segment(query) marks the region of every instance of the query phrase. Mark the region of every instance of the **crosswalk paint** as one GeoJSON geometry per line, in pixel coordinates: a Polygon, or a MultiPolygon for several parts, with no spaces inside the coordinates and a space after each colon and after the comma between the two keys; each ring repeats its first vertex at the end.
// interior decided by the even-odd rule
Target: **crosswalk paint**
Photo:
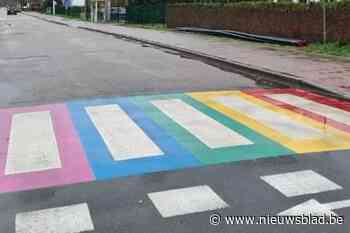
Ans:
{"type": "Polygon", "coordinates": [[[278,174],[263,176],[260,178],[286,196],[289,197],[311,194],[335,190],[342,189],[342,187],[330,180],[314,171],[310,170],[305,170],[301,171],[298,171],[278,174]]]}
{"type": "Polygon", "coordinates": [[[277,215],[297,216],[306,215],[313,214],[311,215],[327,216],[331,216],[331,215],[335,216],[337,215],[333,210],[341,209],[350,207],[350,199],[325,203],[320,203],[316,200],[315,199],[311,199],[307,201],[299,204],[281,212],[277,215]]]}
{"type": "Polygon", "coordinates": [[[191,106],[179,99],[170,99],[166,100],[155,100],[151,103],[173,120],[179,124],[200,140],[200,141],[206,145],[210,148],[216,148],[233,146],[244,145],[249,145],[253,143],[246,138],[223,125],[202,113],[197,110],[191,106]]]}
{"type": "Polygon", "coordinates": [[[310,100],[291,94],[267,94],[266,96],[272,99],[286,103],[300,108],[305,110],[310,111],[333,120],[343,123],[347,123],[350,124],[350,112],[337,108],[310,100]]]}
{"type": "Polygon", "coordinates": [[[309,214],[316,216],[334,216],[338,214],[334,213],[331,209],[324,205],[323,205],[316,200],[314,198],[310,200],[302,203],[298,205],[286,210],[279,213],[278,215],[285,216],[294,216],[311,215],[309,214]]]}
{"type": "Polygon", "coordinates": [[[178,169],[188,167],[198,166],[201,163],[188,151],[179,145],[175,139],[168,135],[166,131],[149,118],[146,113],[133,103],[130,98],[103,98],[95,100],[77,101],[68,103],[68,107],[73,121],[91,167],[97,180],[123,176],[137,175],[154,172],[178,169]],[[93,109],[98,122],[94,122],[89,114],[88,109],[93,109]],[[107,139],[101,136],[105,133],[112,147],[108,148],[107,139]],[[118,155],[119,152],[124,152],[123,156],[118,155]],[[134,148],[128,149],[132,146],[141,148],[134,148]],[[118,107],[122,110],[124,112],[118,111],[118,107]],[[125,148],[118,148],[119,145],[125,148]],[[122,114],[123,119],[120,120],[122,114]]]}
{"type": "Polygon", "coordinates": [[[218,96],[214,100],[228,107],[236,110],[248,115],[258,121],[263,123],[273,129],[280,132],[293,138],[302,139],[318,138],[321,137],[321,131],[304,124],[295,121],[287,116],[262,107],[237,96],[218,96]]]}
{"type": "Polygon", "coordinates": [[[90,168],[83,149],[72,122],[67,107],[63,104],[53,104],[27,107],[0,109],[0,192],[8,192],[28,190],[82,182],[91,181],[94,177],[90,168]]]}
{"type": "MultiPolygon", "coordinates": [[[[247,91],[222,91],[218,92],[208,92],[102,99],[77,102],[73,104],[67,103],[70,108],[70,114],[64,104],[5,109],[0,109],[0,118],[2,122],[0,134],[0,151],[3,156],[0,157],[0,191],[23,190],[72,183],[94,179],[91,175],[89,164],[94,171],[96,176],[100,179],[196,166],[200,165],[284,155],[296,152],[307,152],[328,151],[350,148],[350,135],[329,125],[324,127],[316,120],[282,106],[277,105],[247,91]],[[78,172],[74,172],[78,166],[85,167],[78,172]],[[85,153],[91,164],[85,162],[85,153]],[[85,151],[80,146],[82,141],[85,151]]],[[[278,95],[279,101],[288,101],[292,98],[290,102],[321,114],[316,108],[320,103],[312,102],[312,108],[307,107],[309,102],[286,95],[278,95]]],[[[347,113],[325,105],[320,108],[326,112],[328,117],[337,120],[347,120],[347,113]]]]}
{"type": "Polygon", "coordinates": [[[213,210],[229,207],[229,205],[218,196],[209,186],[205,185],[200,185],[202,186],[197,186],[164,191],[149,193],[148,195],[151,200],[163,218],[189,214],[208,211],[213,210]]]}
{"type": "Polygon", "coordinates": [[[337,129],[299,113],[273,104],[264,100],[257,95],[250,95],[250,92],[245,93],[240,91],[223,91],[219,92],[210,92],[190,93],[190,96],[214,109],[247,126],[269,138],[296,152],[302,153],[350,149],[350,135],[342,131],[337,129]]]}
{"type": "MultiPolygon", "coordinates": [[[[162,95],[148,96],[132,97],[131,100],[143,111],[158,125],[164,129],[168,133],[175,138],[178,143],[188,150],[204,164],[216,164],[231,161],[236,161],[254,159],[266,157],[286,155],[294,152],[287,148],[257,133],[245,125],[233,120],[226,116],[187,95],[179,94],[172,94],[170,95],[162,95]],[[200,140],[192,133],[168,116],[153,104],[153,101],[166,100],[172,100],[174,99],[179,99],[200,113],[247,139],[253,143],[233,146],[216,148],[214,149],[209,147],[200,140]]],[[[213,137],[218,137],[217,134],[221,131],[215,132],[212,129],[213,137]]],[[[208,127],[206,124],[202,127],[208,127]]],[[[193,119],[195,122],[197,119],[193,119]]]]}
{"type": "Polygon", "coordinates": [[[39,210],[30,212],[18,213],[16,216],[16,233],[70,233],[89,232],[94,230],[94,226],[91,218],[89,209],[86,203],[72,205],[54,208],[39,210]]]}
{"type": "Polygon", "coordinates": [[[50,169],[61,168],[61,163],[57,144],[55,134],[52,123],[51,115],[49,111],[42,111],[38,112],[20,113],[13,115],[12,120],[9,143],[5,172],[6,175],[47,170],[50,169]]]}
{"type": "Polygon", "coordinates": [[[163,152],[159,148],[142,130],[139,126],[132,121],[129,117],[118,105],[114,104],[115,105],[90,106],[85,109],[102,137],[114,159],[118,161],[153,156],[163,155],[163,152]]]}

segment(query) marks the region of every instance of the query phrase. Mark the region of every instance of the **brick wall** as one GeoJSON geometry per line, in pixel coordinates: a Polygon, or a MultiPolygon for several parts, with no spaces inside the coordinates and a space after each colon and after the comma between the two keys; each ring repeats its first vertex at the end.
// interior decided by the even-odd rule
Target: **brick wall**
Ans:
{"type": "MultiPolygon", "coordinates": [[[[167,11],[167,21],[168,27],[178,27],[183,26],[233,30],[264,35],[279,36],[283,37],[304,39],[310,41],[321,41],[323,37],[323,15],[322,8],[317,6],[313,6],[308,9],[289,10],[283,9],[261,9],[241,7],[234,7],[230,6],[226,7],[184,6],[169,5],[167,11]]],[[[340,9],[334,10],[329,9],[327,15],[327,36],[329,40],[336,41],[350,41],[350,9],[340,9]]]]}

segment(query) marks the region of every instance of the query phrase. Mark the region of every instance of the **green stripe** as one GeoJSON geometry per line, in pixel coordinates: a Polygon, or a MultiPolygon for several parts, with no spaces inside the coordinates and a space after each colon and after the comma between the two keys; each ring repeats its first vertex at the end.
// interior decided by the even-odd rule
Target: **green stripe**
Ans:
{"type": "Polygon", "coordinates": [[[177,140],[178,143],[190,151],[202,162],[206,164],[213,164],[231,161],[250,160],[265,157],[270,157],[283,155],[294,154],[294,152],[283,146],[257,133],[251,129],[233,120],[184,94],[172,94],[168,95],[163,95],[131,97],[131,100],[137,105],[155,122],[177,140]],[[185,129],[163,113],[150,103],[151,100],[180,99],[198,110],[245,137],[255,144],[212,149],[208,147],[185,129]]]}

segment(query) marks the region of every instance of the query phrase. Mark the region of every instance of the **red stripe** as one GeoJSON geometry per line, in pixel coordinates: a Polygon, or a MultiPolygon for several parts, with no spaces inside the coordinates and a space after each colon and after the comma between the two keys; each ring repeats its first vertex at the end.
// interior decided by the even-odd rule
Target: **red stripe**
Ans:
{"type": "Polygon", "coordinates": [[[339,122],[329,118],[307,110],[305,109],[299,108],[290,104],[272,99],[266,96],[268,94],[290,94],[311,100],[315,102],[337,108],[345,111],[350,112],[350,102],[340,100],[333,98],[325,97],[314,93],[299,89],[288,88],[284,89],[260,89],[248,90],[242,91],[255,97],[263,100],[277,106],[293,111],[313,119],[322,123],[347,132],[350,132],[350,126],[342,122],[339,122]]]}

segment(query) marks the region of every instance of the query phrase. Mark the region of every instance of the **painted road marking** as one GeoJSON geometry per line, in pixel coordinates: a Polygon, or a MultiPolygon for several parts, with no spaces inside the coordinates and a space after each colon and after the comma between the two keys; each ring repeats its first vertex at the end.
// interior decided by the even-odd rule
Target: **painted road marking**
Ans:
{"type": "Polygon", "coordinates": [[[350,102],[343,101],[318,95],[317,94],[298,89],[255,89],[251,90],[245,90],[244,92],[259,99],[260,99],[272,104],[272,105],[281,107],[291,112],[298,113],[320,123],[318,125],[322,125],[323,129],[331,131],[332,127],[338,129],[349,134],[350,132],[350,125],[348,122],[347,117],[350,113],[350,102]],[[270,98],[275,95],[291,96],[298,104],[294,105],[291,103],[286,102],[272,98],[270,98]],[[320,107],[321,111],[317,108],[320,107]],[[296,106],[300,104],[300,107],[296,106]]]}
{"type": "Polygon", "coordinates": [[[11,157],[9,160],[6,156],[0,156],[0,192],[6,192],[27,190],[75,183],[94,180],[94,178],[87,161],[82,147],[78,138],[66,107],[64,104],[54,104],[41,106],[14,108],[4,109],[0,109],[0,155],[7,155],[11,157]],[[38,159],[38,155],[43,157],[45,163],[38,159]],[[57,165],[55,169],[47,169],[53,165],[57,165]],[[16,171],[16,173],[6,174],[6,170],[11,172],[16,171]],[[24,161],[17,161],[22,158],[24,161]],[[58,162],[58,154],[60,162],[58,162]],[[13,156],[16,156],[14,160],[13,156]]]}
{"type": "Polygon", "coordinates": [[[61,163],[57,144],[51,118],[51,115],[49,111],[44,111],[40,112],[35,112],[14,114],[12,118],[11,129],[5,172],[6,175],[30,172],[41,171],[50,169],[61,168],[61,163]]]}
{"type": "Polygon", "coordinates": [[[263,176],[260,178],[263,180],[286,196],[289,197],[311,194],[335,190],[342,189],[342,187],[332,181],[317,173],[311,170],[305,170],[299,171],[286,173],[263,176]]]}
{"type": "MultiPolygon", "coordinates": [[[[119,176],[126,176],[198,166],[208,164],[216,164],[231,161],[245,160],[307,152],[330,151],[350,148],[350,134],[310,118],[303,115],[287,108],[287,103],[271,104],[274,100],[270,99],[271,103],[262,97],[264,90],[260,90],[260,97],[249,92],[229,91],[145,96],[118,98],[109,98],[21,108],[0,109],[0,192],[18,191],[88,181],[95,179],[104,179],[119,176]],[[39,126],[45,128],[52,138],[39,134],[37,145],[56,140],[56,153],[32,153],[23,157],[23,152],[27,150],[14,140],[30,143],[14,136],[18,129],[18,116],[34,114],[32,112],[49,112],[51,121],[50,127],[39,126]],[[215,97],[232,96],[253,104],[275,116],[277,114],[303,127],[296,129],[279,124],[288,135],[275,130],[263,122],[256,120],[254,115],[235,110],[215,101],[215,97]],[[106,142],[115,139],[114,134],[120,134],[121,130],[129,132],[127,124],[138,132],[130,141],[134,142],[137,137],[145,137],[141,148],[125,147],[118,147],[113,143],[113,148],[106,142]],[[159,103],[167,108],[176,106],[167,110],[189,126],[185,128],[151,102],[159,103]],[[122,121],[122,128],[112,128],[118,130],[109,130],[110,126],[106,123],[105,118],[112,124],[122,121]],[[51,156],[60,159],[60,166],[52,166],[51,156]],[[204,127],[190,120],[191,118],[198,119],[204,127]],[[95,109],[109,109],[101,114],[95,109]],[[116,152],[127,152],[121,156],[116,156],[116,152]],[[14,149],[24,151],[14,154],[14,149]],[[222,136],[216,132],[226,132],[222,136]],[[102,135],[101,127],[107,136],[102,135]],[[123,116],[118,122],[121,111],[123,116]],[[186,113],[181,114],[175,108],[186,113]],[[93,120],[96,114],[98,122],[93,120]],[[23,162],[30,158],[30,163],[23,162]],[[42,167],[33,166],[41,163],[42,167]],[[90,163],[86,161],[85,152],[90,163]],[[94,172],[92,175],[89,164],[94,172]],[[119,117],[112,117],[115,113],[119,117]],[[68,113],[66,105],[70,108],[68,113]],[[92,110],[90,115],[88,109],[92,110]]],[[[348,104],[331,101],[328,98],[309,96],[307,98],[325,104],[332,103],[342,109],[348,109],[348,104]]],[[[37,130],[31,130],[30,140],[34,139],[37,130]]],[[[117,142],[129,142],[124,137],[117,142]]],[[[30,127],[36,124],[29,123],[24,126],[30,127]]],[[[264,92],[275,93],[274,89],[264,92]]],[[[328,122],[336,122],[328,118],[328,122]]]]}
{"type": "Polygon", "coordinates": [[[90,231],[94,231],[94,226],[91,218],[89,209],[87,203],[82,203],[84,204],[79,204],[55,208],[34,211],[30,212],[20,213],[16,215],[16,233],[76,233],[90,231]]]}
{"type": "Polygon", "coordinates": [[[300,153],[317,152],[324,151],[343,150],[350,149],[350,135],[342,131],[324,124],[311,118],[298,113],[262,100],[263,98],[258,97],[250,92],[245,93],[238,91],[223,91],[219,92],[205,92],[191,93],[190,96],[214,109],[243,124],[251,128],[265,136],[287,147],[295,152],[300,153]],[[235,106],[237,98],[240,100],[239,103],[249,103],[256,107],[257,111],[250,110],[251,107],[245,108],[245,106],[235,106]],[[262,108],[264,112],[275,112],[270,116],[272,120],[279,119],[276,125],[264,115],[260,116],[262,108]],[[217,100],[221,101],[224,97],[223,103],[218,102],[217,100]],[[275,114],[276,118],[272,118],[275,114]]]}
{"type": "Polygon", "coordinates": [[[337,214],[331,210],[331,209],[324,205],[323,205],[316,200],[312,199],[310,200],[302,203],[298,205],[286,210],[279,213],[278,215],[283,215],[292,216],[313,215],[320,216],[325,215],[329,216],[337,214]]]}
{"type": "Polygon", "coordinates": [[[180,145],[189,150],[204,164],[216,164],[229,161],[235,161],[253,159],[264,157],[277,156],[292,154],[294,152],[267,138],[256,133],[248,127],[233,120],[223,114],[216,111],[186,95],[180,94],[173,94],[169,95],[143,96],[129,98],[134,103],[158,125],[164,129],[168,133],[175,138],[180,145]],[[210,148],[191,133],[183,127],[175,122],[153,104],[152,103],[153,101],[166,100],[171,100],[173,99],[179,99],[196,110],[219,123],[229,129],[241,135],[245,138],[252,142],[252,144],[218,148],[212,149],[210,148]]]}
{"type": "Polygon", "coordinates": [[[163,153],[142,130],[130,118],[118,105],[114,104],[115,105],[102,105],[85,107],[92,121],[102,137],[114,159],[118,161],[123,160],[133,159],[154,156],[163,155],[163,153]]]}
{"type": "Polygon", "coordinates": [[[230,147],[231,146],[246,145],[253,144],[248,139],[242,136],[200,112],[191,106],[185,103],[179,99],[170,99],[168,100],[158,100],[152,101],[152,105],[153,104],[170,118],[187,130],[200,140],[202,142],[210,148],[230,147]]]}
{"type": "Polygon", "coordinates": [[[346,208],[350,207],[350,199],[346,200],[331,202],[323,204],[321,205],[323,205],[330,209],[334,210],[339,209],[346,208]]]}
{"type": "Polygon", "coordinates": [[[268,94],[266,96],[272,99],[286,103],[315,113],[326,117],[339,122],[344,123],[349,123],[350,125],[350,112],[342,110],[338,108],[333,107],[310,100],[295,95],[289,94],[268,94]]]}
{"type": "Polygon", "coordinates": [[[297,122],[285,115],[280,114],[271,110],[264,108],[256,104],[244,99],[237,96],[221,96],[213,99],[227,107],[232,108],[237,111],[241,112],[266,125],[275,130],[287,135],[292,138],[297,139],[307,139],[318,138],[322,136],[321,131],[304,124],[297,122]]]}
{"type": "Polygon", "coordinates": [[[291,208],[280,213],[278,214],[281,215],[306,215],[310,214],[317,215],[338,215],[331,210],[334,210],[350,207],[350,199],[346,200],[332,202],[320,204],[317,200],[313,199],[310,200],[305,202],[291,208]]]}
{"type": "Polygon", "coordinates": [[[230,206],[218,196],[208,185],[203,185],[199,186],[164,191],[149,193],[148,195],[154,205],[160,213],[163,218],[164,218],[182,215],[220,209],[225,208],[230,206]]]}
{"type": "MultiPolygon", "coordinates": [[[[189,152],[178,144],[175,139],[168,135],[165,131],[149,118],[143,111],[130,101],[130,98],[107,98],[88,101],[77,101],[68,103],[72,119],[75,125],[85,149],[88,158],[97,180],[105,179],[115,177],[135,175],[159,171],[170,170],[190,167],[199,166],[200,162],[189,152]],[[97,106],[100,105],[118,105],[130,118],[160,149],[164,155],[152,156],[143,156],[138,158],[125,160],[114,160],[109,149],[85,109],[91,106],[97,106]]],[[[135,139],[129,138],[128,143],[138,143],[135,139]]]]}

